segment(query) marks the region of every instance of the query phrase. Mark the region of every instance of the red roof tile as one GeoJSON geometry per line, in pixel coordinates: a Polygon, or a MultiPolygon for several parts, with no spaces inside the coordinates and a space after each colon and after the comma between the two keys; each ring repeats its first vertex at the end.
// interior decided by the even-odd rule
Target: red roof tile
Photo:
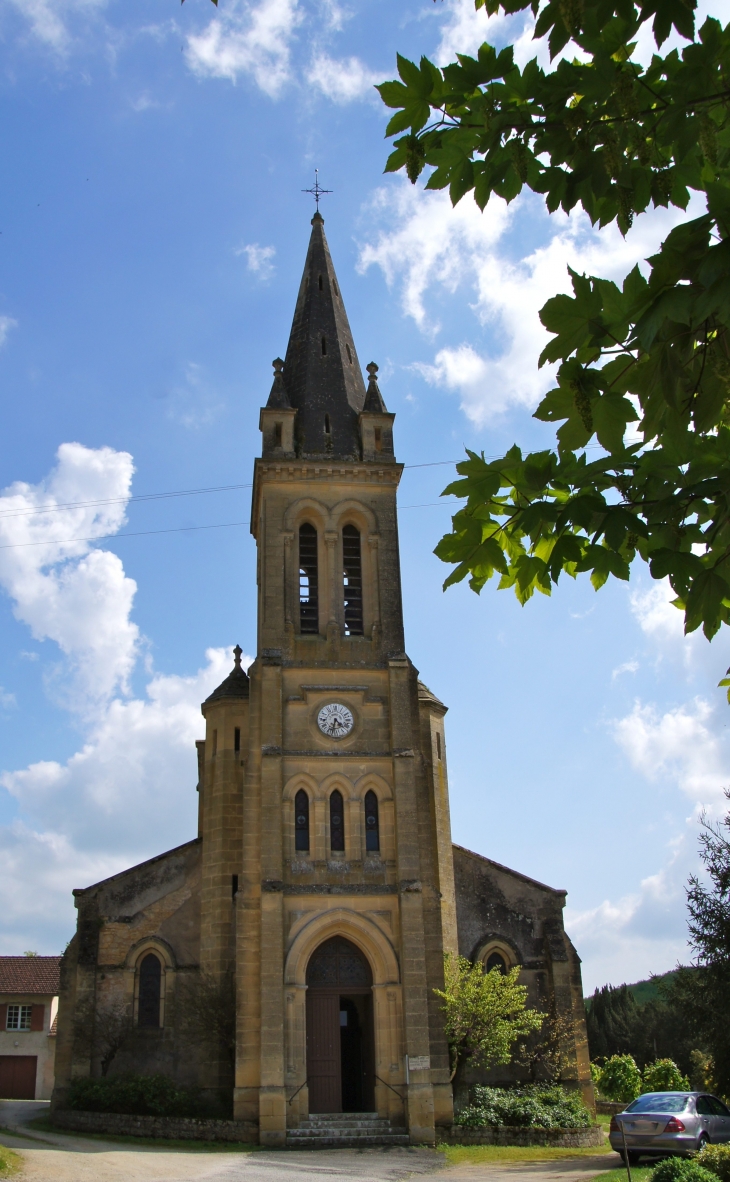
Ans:
{"type": "Polygon", "coordinates": [[[0,956],[0,993],[55,995],[59,994],[59,983],[61,956],[0,956]]]}

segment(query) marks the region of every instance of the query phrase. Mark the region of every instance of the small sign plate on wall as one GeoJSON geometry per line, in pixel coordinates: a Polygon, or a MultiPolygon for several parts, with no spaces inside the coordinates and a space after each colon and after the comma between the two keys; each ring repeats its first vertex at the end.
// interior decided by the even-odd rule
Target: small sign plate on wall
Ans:
{"type": "Polygon", "coordinates": [[[424,1071],[430,1069],[430,1057],[426,1056],[414,1056],[412,1057],[408,1057],[408,1066],[410,1071],[424,1071]]]}

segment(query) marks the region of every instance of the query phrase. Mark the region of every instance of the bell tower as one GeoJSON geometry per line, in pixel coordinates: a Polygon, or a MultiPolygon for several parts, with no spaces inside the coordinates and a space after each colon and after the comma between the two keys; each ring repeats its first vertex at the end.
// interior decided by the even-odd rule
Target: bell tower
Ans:
{"type": "Polygon", "coordinates": [[[237,1118],[258,1121],[262,1144],[277,1145],[310,1113],[372,1110],[406,1128],[413,1143],[434,1143],[435,1127],[453,1119],[448,1057],[435,990],[443,984],[443,952],[456,950],[456,926],[442,703],[423,685],[405,652],[396,499],[402,468],[394,453],[393,415],[387,411],[372,362],[365,385],[320,215],[316,212],[285,358],[275,360],[272,390],[260,414],[262,453],[255,463],[251,524],[258,551],[258,656],[248,671],[245,712],[236,705],[236,721],[247,728],[245,757],[241,750],[241,837],[238,885],[234,903],[237,1021],[234,1109],[237,1118]]]}

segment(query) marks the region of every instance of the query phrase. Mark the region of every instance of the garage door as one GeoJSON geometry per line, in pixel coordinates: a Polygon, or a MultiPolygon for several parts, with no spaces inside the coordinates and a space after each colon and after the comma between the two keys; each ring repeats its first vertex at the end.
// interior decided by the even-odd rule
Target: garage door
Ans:
{"type": "Polygon", "coordinates": [[[0,1099],[35,1099],[35,1093],[37,1062],[37,1056],[0,1056],[0,1099]]]}

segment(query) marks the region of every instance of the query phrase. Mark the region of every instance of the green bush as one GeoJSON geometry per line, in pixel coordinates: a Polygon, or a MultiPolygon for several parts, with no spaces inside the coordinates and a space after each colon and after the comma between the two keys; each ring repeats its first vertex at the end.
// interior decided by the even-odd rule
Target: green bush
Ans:
{"type": "Polygon", "coordinates": [[[659,1162],[650,1175],[650,1182],[717,1182],[716,1176],[707,1169],[700,1165],[697,1159],[691,1159],[675,1157],[669,1157],[659,1162]]]}
{"type": "Polygon", "coordinates": [[[202,1115],[200,1104],[195,1093],[177,1087],[173,1081],[161,1074],[147,1076],[131,1074],[126,1074],[112,1077],[75,1079],[70,1085],[68,1103],[70,1108],[77,1110],[134,1115],[193,1117],[202,1115]]]}
{"type": "Polygon", "coordinates": [[[481,1086],[476,1086],[472,1089],[470,1105],[457,1114],[454,1122],[467,1127],[501,1126],[555,1129],[560,1128],[588,1128],[593,1123],[590,1112],[586,1109],[579,1094],[567,1091],[559,1085],[547,1084],[534,1084],[509,1089],[481,1086]]]}
{"type": "Polygon", "coordinates": [[[730,1182],[730,1143],[720,1145],[705,1145],[695,1161],[715,1175],[723,1182],[730,1182]]]}
{"type": "Polygon", "coordinates": [[[635,1061],[630,1054],[612,1056],[606,1061],[600,1075],[599,1086],[601,1093],[611,1100],[625,1102],[635,1099],[642,1092],[642,1078],[635,1061]]]}
{"type": "Polygon", "coordinates": [[[643,1091],[650,1092],[683,1091],[690,1089],[690,1083],[688,1078],[682,1075],[677,1065],[671,1058],[658,1059],[644,1068],[643,1077],[643,1091]]]}

